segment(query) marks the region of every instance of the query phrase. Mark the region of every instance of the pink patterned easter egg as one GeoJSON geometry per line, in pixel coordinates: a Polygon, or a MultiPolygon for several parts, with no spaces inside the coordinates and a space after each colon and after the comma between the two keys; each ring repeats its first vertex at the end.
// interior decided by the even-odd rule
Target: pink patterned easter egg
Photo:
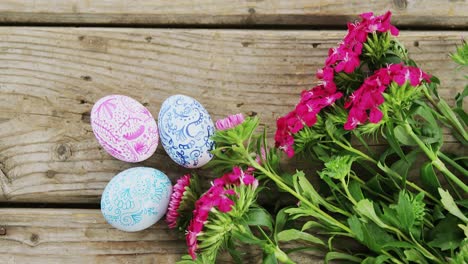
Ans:
{"type": "Polygon", "coordinates": [[[112,156],[120,160],[128,162],[139,162],[147,159],[154,153],[157,147],[159,138],[158,130],[156,122],[150,112],[141,104],[135,100],[129,97],[121,95],[110,95],[100,99],[93,107],[91,113],[91,123],[94,134],[101,146],[112,156]]]}

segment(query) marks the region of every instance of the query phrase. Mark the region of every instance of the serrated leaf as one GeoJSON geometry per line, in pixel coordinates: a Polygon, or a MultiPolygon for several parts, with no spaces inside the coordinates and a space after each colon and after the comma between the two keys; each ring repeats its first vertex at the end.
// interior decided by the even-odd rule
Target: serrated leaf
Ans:
{"type": "Polygon", "coordinates": [[[409,233],[409,231],[413,226],[415,222],[415,216],[412,204],[408,195],[403,191],[401,191],[398,198],[398,202],[395,208],[400,223],[400,227],[408,233],[409,233]]]}
{"type": "Polygon", "coordinates": [[[442,250],[447,250],[454,249],[458,248],[461,242],[465,238],[462,230],[454,227],[459,223],[458,218],[449,214],[446,218],[441,220],[431,231],[431,236],[433,239],[429,241],[428,245],[432,247],[439,248],[442,250]]]}
{"type": "Polygon", "coordinates": [[[294,229],[290,229],[282,231],[278,234],[278,241],[281,241],[285,242],[293,240],[302,240],[316,244],[317,244],[325,246],[327,245],[319,238],[308,233],[304,232],[294,229]]]}
{"type": "Polygon", "coordinates": [[[359,258],[352,255],[340,252],[336,252],[332,251],[327,253],[324,260],[326,262],[324,263],[329,263],[329,261],[334,260],[345,260],[354,262],[359,263],[363,260],[359,258]]]}
{"type": "Polygon", "coordinates": [[[468,219],[457,206],[453,198],[448,191],[445,191],[441,188],[438,189],[441,198],[441,202],[445,209],[455,216],[462,220],[465,224],[468,223],[468,219]]]}

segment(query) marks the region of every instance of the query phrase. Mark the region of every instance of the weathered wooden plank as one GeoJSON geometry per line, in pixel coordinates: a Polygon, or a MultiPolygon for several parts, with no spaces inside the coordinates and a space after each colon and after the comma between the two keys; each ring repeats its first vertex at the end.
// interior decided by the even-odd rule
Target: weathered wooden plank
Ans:
{"type": "MultiPolygon", "coordinates": [[[[168,229],[163,221],[143,231],[131,233],[119,231],[105,222],[99,210],[93,209],[0,209],[0,226],[4,228],[6,233],[0,236],[0,263],[174,263],[187,253],[184,237],[179,235],[173,230],[168,229]]],[[[246,259],[254,260],[250,263],[257,263],[259,258],[258,251],[246,251],[246,259]]],[[[226,254],[220,257],[224,263],[231,263],[230,259],[226,254]]]]}
{"type": "MultiPolygon", "coordinates": [[[[0,212],[0,225],[3,229],[0,235],[0,263],[45,263],[49,264],[62,263],[168,263],[174,263],[187,253],[184,237],[169,229],[163,221],[143,231],[130,233],[117,230],[105,222],[99,210],[95,209],[30,209],[2,208],[0,212]]],[[[261,263],[261,252],[257,248],[250,246],[244,252],[244,263],[261,263]]],[[[316,251],[315,255],[310,253],[296,254],[292,256],[299,263],[320,263],[321,255],[316,251]]],[[[218,263],[229,263],[233,262],[228,254],[222,254],[218,263]]]]}
{"type": "MultiPolygon", "coordinates": [[[[194,97],[204,105],[215,120],[233,113],[257,113],[273,134],[276,118],[290,111],[297,101],[300,91],[314,85],[314,72],[323,64],[328,48],[335,45],[343,35],[343,31],[194,30],[144,29],[62,28],[32,28],[2,27],[0,33],[0,201],[20,201],[70,203],[97,203],[104,187],[114,174],[133,165],[115,160],[101,149],[94,138],[89,122],[89,112],[94,102],[107,94],[126,94],[144,103],[156,118],[163,100],[172,94],[181,93],[194,97]]],[[[446,98],[453,97],[465,84],[462,72],[456,71],[448,56],[463,37],[467,37],[467,32],[402,32],[401,41],[407,45],[414,59],[427,71],[440,77],[443,84],[440,94],[446,98]]],[[[187,171],[174,164],[159,145],[156,154],[141,165],[155,167],[165,172],[174,180],[187,171]]],[[[461,145],[452,145],[460,150],[461,145]]],[[[208,173],[201,170],[201,176],[208,173]]]]}
{"type": "Polygon", "coordinates": [[[466,28],[468,24],[468,6],[465,0],[458,1],[448,0],[375,0],[369,1],[323,0],[319,1],[301,0],[237,0],[231,1],[195,0],[178,0],[174,1],[152,0],[119,0],[95,1],[83,0],[61,1],[39,0],[32,1],[26,0],[6,0],[0,2],[0,22],[7,23],[73,23],[80,24],[179,25],[238,25],[242,26],[261,25],[296,25],[337,26],[344,27],[346,22],[355,20],[357,14],[369,11],[380,13],[391,10],[395,13],[394,22],[400,26],[451,27],[466,28]]]}

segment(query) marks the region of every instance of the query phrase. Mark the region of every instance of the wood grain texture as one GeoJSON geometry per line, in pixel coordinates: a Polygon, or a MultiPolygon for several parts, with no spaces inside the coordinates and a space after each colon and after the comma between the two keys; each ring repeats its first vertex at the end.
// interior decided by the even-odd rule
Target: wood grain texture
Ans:
{"type": "MultiPolygon", "coordinates": [[[[0,263],[5,264],[29,263],[34,264],[45,263],[49,264],[76,263],[121,263],[144,264],[156,263],[161,264],[174,263],[187,253],[184,237],[179,235],[173,230],[168,229],[163,221],[143,231],[130,233],[117,230],[105,222],[99,210],[91,209],[0,209],[0,226],[4,228],[6,233],[0,236],[0,263]]],[[[261,255],[258,249],[244,250],[245,263],[260,263],[261,255]]],[[[219,263],[233,263],[230,257],[226,254],[222,254],[219,259],[219,263]]],[[[300,262],[307,254],[297,258],[300,262]]]]}
{"type": "Polygon", "coordinates": [[[465,0],[375,0],[369,1],[351,0],[322,0],[318,1],[302,0],[179,0],[172,1],[162,0],[77,0],[60,1],[40,0],[2,0],[0,4],[0,22],[7,23],[64,23],[85,24],[172,25],[228,25],[241,26],[264,25],[298,25],[321,26],[337,26],[344,28],[345,22],[355,20],[357,15],[364,12],[373,11],[380,14],[390,9],[395,14],[394,21],[397,25],[413,27],[447,27],[466,28],[468,24],[468,6],[465,0]]]}
{"type": "MultiPolygon", "coordinates": [[[[187,171],[170,160],[160,144],[155,155],[141,164],[129,164],[116,160],[102,150],[94,138],[89,121],[89,112],[94,102],[107,94],[126,94],[145,104],[156,118],[162,101],[171,95],[179,93],[194,97],[203,104],[215,120],[233,113],[257,114],[265,125],[270,127],[269,136],[273,134],[276,118],[290,111],[297,102],[301,91],[315,85],[314,72],[323,64],[328,49],[336,44],[345,32],[339,31],[197,30],[173,29],[35,28],[2,27],[0,34],[0,201],[72,203],[97,203],[104,187],[115,174],[129,167],[139,165],[155,167],[166,173],[173,181],[187,171]]],[[[456,71],[448,56],[463,37],[468,37],[466,32],[451,31],[447,32],[402,32],[400,39],[408,47],[413,58],[428,72],[440,77],[443,84],[440,94],[446,98],[452,98],[465,84],[462,72],[456,71]]],[[[453,149],[463,150],[461,146],[452,143],[453,149]]],[[[202,175],[210,174],[205,171],[198,171],[202,175]]]]}

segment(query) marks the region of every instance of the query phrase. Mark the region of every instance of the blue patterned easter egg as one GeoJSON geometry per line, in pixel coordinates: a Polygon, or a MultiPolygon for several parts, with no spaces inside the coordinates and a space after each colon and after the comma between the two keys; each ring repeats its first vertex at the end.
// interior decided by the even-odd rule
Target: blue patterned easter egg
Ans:
{"type": "Polygon", "coordinates": [[[168,155],[178,164],[188,168],[197,168],[202,166],[211,160],[213,156],[210,152],[214,147],[214,143],[211,137],[214,133],[214,125],[210,116],[204,107],[197,101],[190,97],[182,95],[175,95],[166,99],[163,103],[159,112],[158,125],[161,142],[168,155]]]}
{"type": "Polygon", "coordinates": [[[118,229],[129,232],[139,231],[147,228],[154,224],[166,214],[172,190],[172,184],[166,175],[160,171],[152,168],[142,167],[136,167],[125,170],[113,177],[104,190],[101,200],[101,211],[106,221],[113,226],[118,229]]]}

